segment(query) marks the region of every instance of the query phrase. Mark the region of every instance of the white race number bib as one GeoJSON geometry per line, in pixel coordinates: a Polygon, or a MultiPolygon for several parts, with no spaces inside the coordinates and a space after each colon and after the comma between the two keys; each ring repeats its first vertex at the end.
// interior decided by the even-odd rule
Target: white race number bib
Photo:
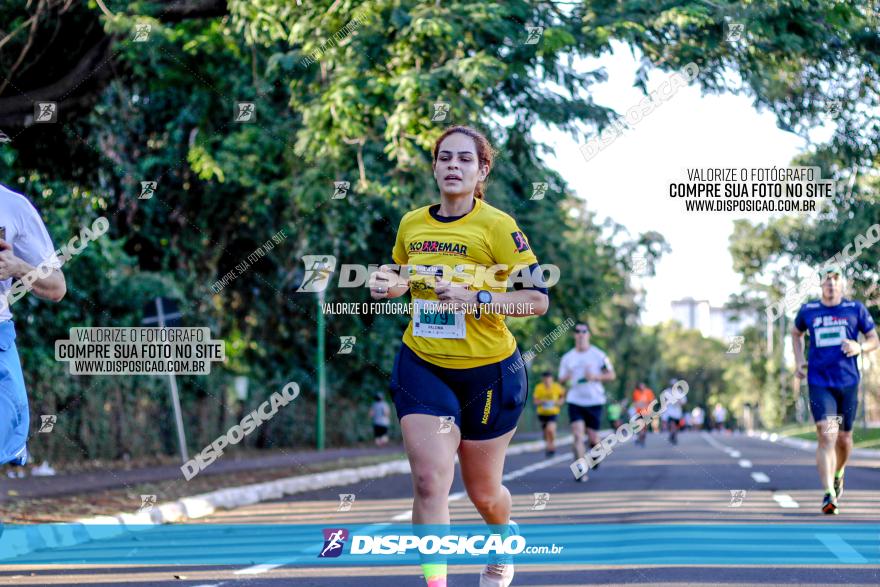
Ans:
{"type": "Polygon", "coordinates": [[[440,310],[440,304],[436,301],[413,298],[413,335],[429,338],[438,338],[461,339],[465,338],[466,331],[465,313],[456,313],[444,308],[440,310]]]}
{"type": "Polygon", "coordinates": [[[819,347],[840,346],[844,341],[846,337],[846,329],[844,325],[833,325],[829,326],[823,326],[814,328],[814,335],[816,338],[815,346],[819,347]]]}

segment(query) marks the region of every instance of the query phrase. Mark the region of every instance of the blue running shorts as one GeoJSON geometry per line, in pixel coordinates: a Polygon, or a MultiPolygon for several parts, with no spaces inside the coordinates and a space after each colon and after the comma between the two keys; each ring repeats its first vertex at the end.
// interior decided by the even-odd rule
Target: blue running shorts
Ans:
{"type": "Polygon", "coordinates": [[[26,445],[29,428],[29,413],[28,402],[20,360],[15,343],[16,334],[13,322],[9,320],[0,323],[0,464],[25,464],[27,457],[26,445]]]}
{"type": "Polygon", "coordinates": [[[842,421],[839,429],[846,431],[852,431],[858,405],[858,386],[838,387],[829,387],[809,384],[809,391],[810,407],[815,423],[820,422],[830,416],[842,416],[842,421]]]}
{"type": "MultiPolygon", "coordinates": [[[[453,419],[461,432],[461,438],[467,440],[486,440],[501,436],[516,427],[528,395],[528,381],[519,350],[515,350],[511,356],[499,362],[474,368],[454,369],[441,367],[424,360],[414,353],[406,344],[402,344],[395,361],[391,376],[390,391],[400,420],[408,414],[426,414],[453,419]]],[[[443,421],[438,417],[438,431],[443,425],[443,421]]]]}

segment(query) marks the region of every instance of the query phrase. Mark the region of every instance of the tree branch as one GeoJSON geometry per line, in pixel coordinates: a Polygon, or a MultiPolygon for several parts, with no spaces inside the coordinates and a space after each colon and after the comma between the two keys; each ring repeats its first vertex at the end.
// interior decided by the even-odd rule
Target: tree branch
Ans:
{"type": "Polygon", "coordinates": [[[228,14],[228,9],[226,0],[176,0],[169,2],[156,3],[165,6],[155,17],[161,21],[166,22],[177,22],[190,19],[222,16],[228,14]]]}
{"type": "Polygon", "coordinates": [[[18,58],[8,72],[7,77],[0,86],[0,96],[3,93],[16,71],[23,61],[33,44],[39,22],[39,18],[45,5],[43,0],[38,0],[37,7],[32,19],[32,24],[29,32],[28,39],[18,58]]]}
{"type": "MultiPolygon", "coordinates": [[[[108,36],[83,54],[79,61],[70,72],[60,79],[44,87],[27,91],[25,95],[0,98],[0,125],[8,127],[22,127],[33,113],[34,101],[63,101],[59,103],[59,110],[63,110],[65,106],[80,108],[88,103],[88,94],[99,91],[110,74],[106,66],[96,73],[96,69],[109,58],[113,37],[108,36]],[[89,84],[83,84],[83,80],[92,77],[89,84]],[[75,90],[77,95],[71,95],[75,90]]],[[[228,13],[226,0],[174,0],[163,2],[156,2],[148,6],[154,9],[153,17],[163,22],[177,22],[189,19],[218,17],[228,13]]],[[[2,39],[0,43],[5,43],[20,29],[31,25],[35,26],[39,19],[39,5],[38,12],[14,31],[2,39]]],[[[31,47],[29,42],[25,52],[31,47]]]]}
{"type": "MultiPolygon", "coordinates": [[[[8,126],[23,126],[27,116],[33,114],[34,102],[39,101],[57,101],[66,96],[81,84],[84,79],[94,73],[95,80],[102,82],[104,77],[108,76],[109,72],[95,72],[95,68],[105,61],[109,55],[111,37],[106,37],[86,52],[80,60],[69,73],[59,80],[47,86],[33,90],[29,90],[27,94],[5,98],[0,98],[0,124],[8,126]]],[[[69,96],[69,102],[77,104],[81,101],[75,96],[69,96]]]]}

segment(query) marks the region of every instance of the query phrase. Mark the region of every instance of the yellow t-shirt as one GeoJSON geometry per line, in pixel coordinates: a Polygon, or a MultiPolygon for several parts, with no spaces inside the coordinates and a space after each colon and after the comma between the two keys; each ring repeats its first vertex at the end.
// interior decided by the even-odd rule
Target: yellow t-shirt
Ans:
{"type": "MultiPolygon", "coordinates": [[[[533,398],[540,402],[557,402],[563,396],[565,392],[562,386],[556,382],[552,383],[549,389],[542,382],[537,384],[534,388],[533,398]]],[[[551,407],[546,407],[541,403],[537,403],[537,415],[558,415],[560,411],[559,405],[555,404],[551,407]]]]}
{"type": "MultiPolygon", "coordinates": [[[[408,212],[401,220],[392,254],[395,264],[409,267],[401,274],[409,277],[411,299],[414,304],[438,300],[433,288],[438,273],[454,283],[463,284],[472,289],[484,289],[494,293],[506,291],[506,282],[510,274],[538,262],[525,237],[512,217],[480,199],[476,199],[473,209],[460,219],[443,223],[432,217],[427,206],[408,212]],[[501,263],[506,267],[493,274],[485,269],[501,263]],[[475,281],[483,281],[478,288],[475,281]]],[[[430,307],[419,314],[419,331],[414,333],[415,311],[402,341],[424,360],[442,367],[463,369],[481,366],[501,361],[512,355],[516,347],[515,339],[506,326],[503,315],[483,313],[478,320],[472,312],[455,318],[455,329],[448,325],[454,315],[434,315],[433,321],[444,332],[438,337],[425,336],[432,320],[430,307]]]]}

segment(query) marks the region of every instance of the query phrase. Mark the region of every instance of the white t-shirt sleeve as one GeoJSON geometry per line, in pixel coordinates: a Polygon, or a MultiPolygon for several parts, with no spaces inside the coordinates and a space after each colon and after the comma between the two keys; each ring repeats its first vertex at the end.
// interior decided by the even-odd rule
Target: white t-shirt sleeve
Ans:
{"type": "Polygon", "coordinates": [[[608,356],[603,352],[602,354],[603,366],[605,366],[609,371],[613,371],[613,366],[608,356]]]}
{"type": "Polygon", "coordinates": [[[50,236],[38,212],[30,203],[25,201],[20,207],[18,232],[16,240],[12,243],[14,254],[32,266],[36,266],[42,263],[54,269],[60,268],[62,264],[55,253],[55,249],[50,236]]]}
{"type": "Polygon", "coordinates": [[[562,358],[560,362],[557,379],[561,380],[567,374],[569,369],[568,364],[568,354],[562,356],[562,358]]]}

